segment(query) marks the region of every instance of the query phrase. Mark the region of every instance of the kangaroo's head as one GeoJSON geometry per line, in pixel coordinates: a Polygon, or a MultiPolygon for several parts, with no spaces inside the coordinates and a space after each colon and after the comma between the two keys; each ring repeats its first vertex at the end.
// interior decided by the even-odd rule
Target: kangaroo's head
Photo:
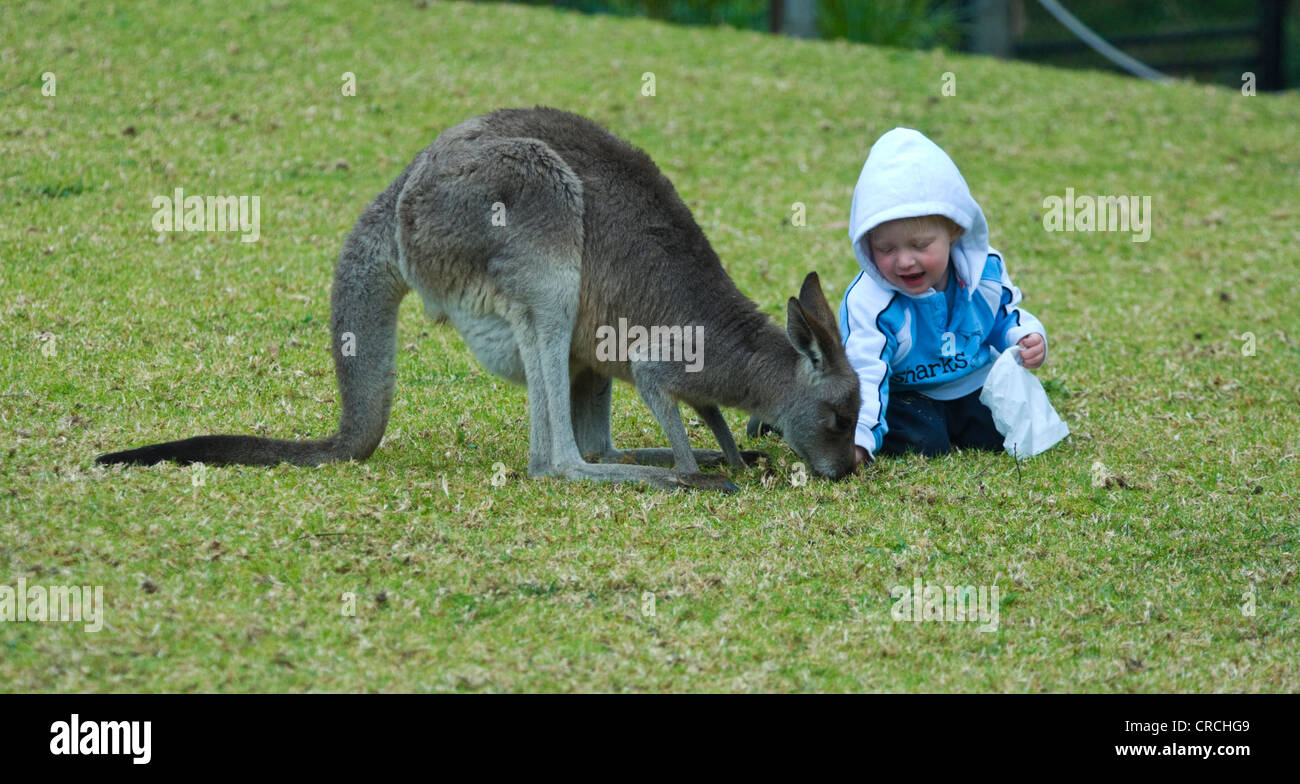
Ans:
{"type": "Polygon", "coordinates": [[[836,479],[850,475],[855,470],[854,437],[861,400],[858,376],[850,364],[842,345],[835,316],[823,294],[817,274],[813,271],[805,278],[798,298],[789,298],[787,310],[787,335],[800,356],[795,371],[795,381],[778,417],[778,424],[786,441],[816,474],[836,479]]]}

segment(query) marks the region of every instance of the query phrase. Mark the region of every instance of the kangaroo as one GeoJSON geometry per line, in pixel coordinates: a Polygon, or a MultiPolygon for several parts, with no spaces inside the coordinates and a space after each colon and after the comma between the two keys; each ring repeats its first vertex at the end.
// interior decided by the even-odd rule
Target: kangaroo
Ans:
{"type": "Polygon", "coordinates": [[[451,322],[487,371],[527,388],[530,475],[731,491],[738,489],[725,476],[700,473],[700,465],[743,468],[761,453],[739,452],[719,406],[739,408],[779,428],[788,444],[819,475],[839,479],[855,470],[853,434],[860,402],[858,377],[847,361],[836,322],[814,271],[788,303],[785,333],[736,288],[687,207],[647,154],[580,115],[540,106],[529,109],[503,109],[469,119],[443,132],[366,208],[346,239],[335,268],[331,296],[332,351],[342,407],[337,433],[320,440],[282,440],[240,435],[207,435],[100,455],[96,463],[150,465],[159,462],[272,465],[282,462],[305,465],[370,457],[386,431],[395,385],[398,307],[409,290],[417,291],[429,318],[451,322]],[[693,369],[643,351],[600,351],[601,328],[619,324],[679,326],[703,335],[702,358],[693,369]],[[632,383],[668,438],[670,449],[615,449],[610,432],[611,379],[632,383]],[[722,450],[693,450],[678,408],[679,401],[691,405],[711,430],[722,450]]]}

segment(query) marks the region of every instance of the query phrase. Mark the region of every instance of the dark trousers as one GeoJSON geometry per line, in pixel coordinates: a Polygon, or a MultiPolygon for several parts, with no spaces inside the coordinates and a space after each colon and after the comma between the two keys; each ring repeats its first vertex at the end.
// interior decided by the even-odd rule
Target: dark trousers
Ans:
{"type": "Polygon", "coordinates": [[[954,447],[999,451],[1003,449],[1004,438],[995,427],[990,410],[979,401],[981,390],[976,390],[966,396],[948,401],[935,400],[916,392],[905,391],[889,398],[885,417],[889,427],[879,454],[884,455],[899,455],[913,450],[929,457],[946,454],[954,447]]]}

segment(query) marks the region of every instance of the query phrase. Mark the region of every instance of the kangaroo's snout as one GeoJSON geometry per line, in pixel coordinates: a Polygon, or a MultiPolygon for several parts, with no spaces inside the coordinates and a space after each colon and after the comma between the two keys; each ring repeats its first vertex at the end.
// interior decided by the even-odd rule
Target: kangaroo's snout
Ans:
{"type": "Polygon", "coordinates": [[[826,470],[814,470],[817,474],[833,481],[842,481],[857,473],[857,465],[855,461],[851,459],[846,463],[838,461],[826,470]]]}

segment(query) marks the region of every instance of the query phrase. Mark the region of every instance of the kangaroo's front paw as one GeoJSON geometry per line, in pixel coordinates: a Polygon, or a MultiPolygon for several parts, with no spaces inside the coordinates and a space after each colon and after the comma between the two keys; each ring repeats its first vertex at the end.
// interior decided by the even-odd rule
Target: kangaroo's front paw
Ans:
{"type": "Polygon", "coordinates": [[[747,467],[755,467],[764,464],[770,465],[772,460],[769,454],[761,451],[741,451],[740,454],[747,467]]]}
{"type": "Polygon", "coordinates": [[[763,422],[756,416],[752,416],[747,424],[746,433],[749,438],[754,439],[772,433],[778,436],[782,436],[782,432],[772,424],[763,422]]]}
{"type": "Polygon", "coordinates": [[[739,487],[730,481],[726,476],[717,474],[691,473],[684,473],[677,476],[680,487],[703,490],[716,491],[726,493],[734,493],[739,491],[739,487]]]}

